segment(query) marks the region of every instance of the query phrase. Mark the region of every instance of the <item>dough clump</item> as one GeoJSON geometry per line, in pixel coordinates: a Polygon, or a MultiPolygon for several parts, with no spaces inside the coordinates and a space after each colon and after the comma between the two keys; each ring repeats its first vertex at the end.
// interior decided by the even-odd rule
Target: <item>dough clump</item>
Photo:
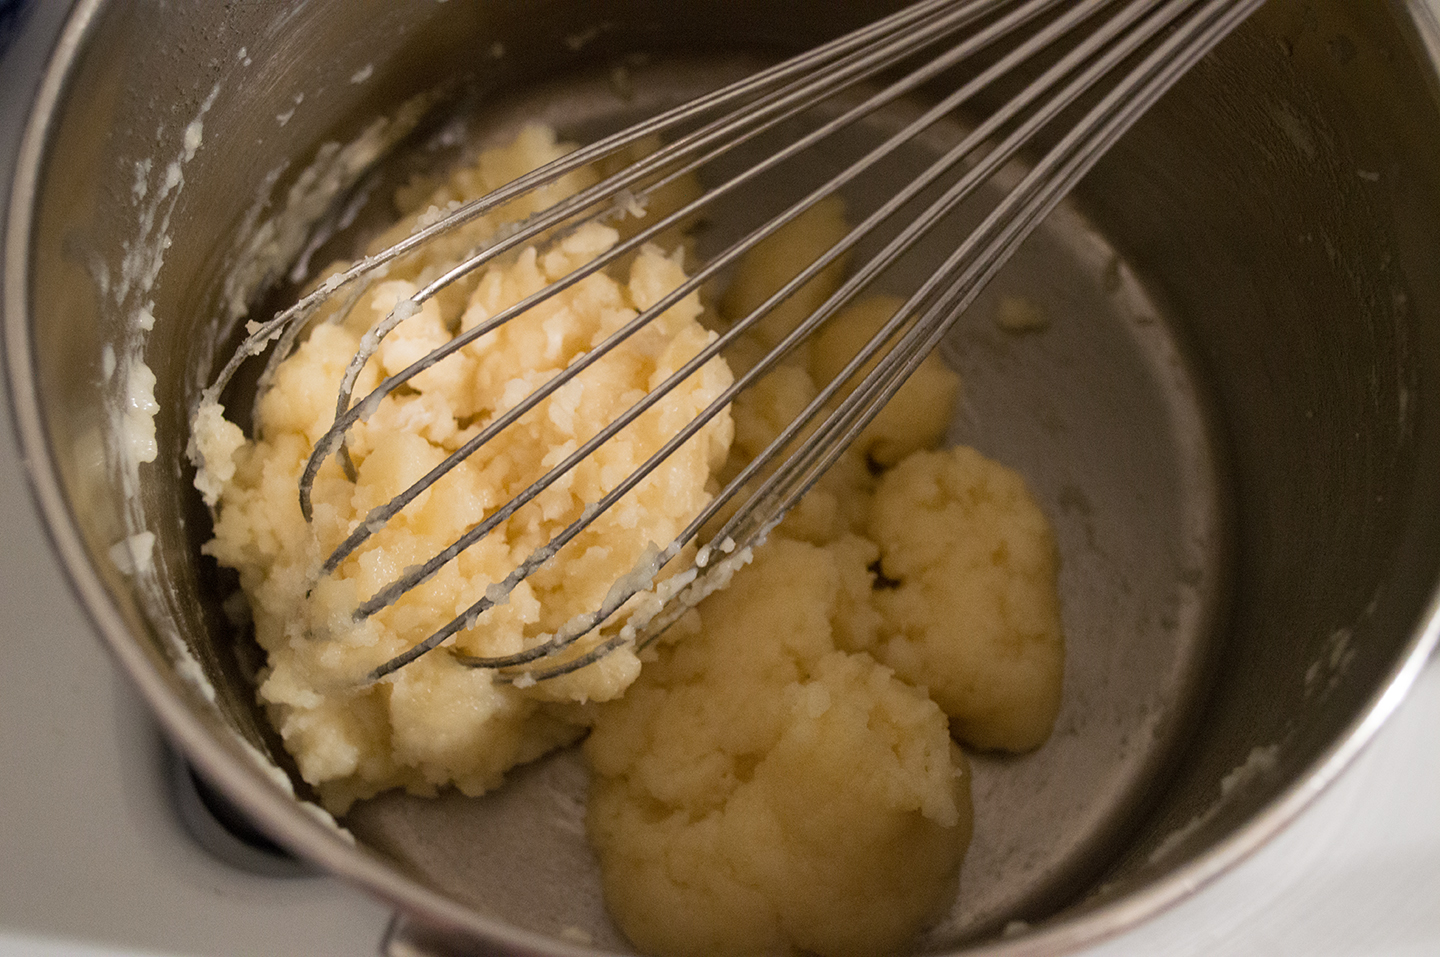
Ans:
{"type": "MultiPolygon", "coordinates": [[[[320,563],[383,504],[431,471],[483,428],[684,281],[679,257],[646,245],[622,271],[596,273],[409,380],[346,434],[357,472],[354,482],[329,458],[315,480],[313,522],[303,519],[296,492],[306,459],[333,421],[340,378],[367,331],[453,261],[503,223],[495,213],[390,269],[345,316],[322,315],[260,399],[254,442],[237,442],[202,411],[197,446],[226,453],[206,462],[201,488],[220,487],[214,537],[204,550],[239,573],[268,662],[258,692],[302,775],[336,814],[356,800],[396,786],[427,795],[448,784],[477,795],[499,785],[506,770],[570,741],[584,730],[559,705],[617,697],[639,672],[637,656],[625,648],[565,678],[519,689],[442,651],[422,656],[376,684],[365,675],[453,620],[624,478],[733,382],[724,360],[714,359],[599,450],[430,578],[363,622],[352,621],[353,609],[406,572],[442,551],[681,367],[716,336],[701,325],[699,296],[688,295],[460,463],[375,532],[330,575],[316,576],[320,563]]],[[[717,416],[667,462],[492,609],[453,637],[453,650],[478,657],[519,653],[601,603],[613,583],[641,563],[652,543],[667,544],[711,497],[711,474],[725,458],[733,431],[728,413],[717,416]]],[[[591,222],[544,250],[528,248],[425,302],[385,338],[357,382],[356,400],[418,359],[613,247],[617,229],[591,222]]],[[[459,199],[478,196],[565,152],[551,131],[537,127],[456,172],[374,245],[381,249],[459,199]]],[[[515,220],[595,181],[595,172],[582,171],[500,212],[515,220]]]]}
{"type": "MultiPolygon", "coordinates": [[[[794,329],[839,286],[846,264],[839,260],[598,453],[394,605],[357,624],[353,608],[497,509],[779,288],[848,229],[840,201],[831,200],[779,231],[743,259],[714,317],[693,294],[439,480],[327,576],[315,577],[319,562],[378,507],[684,279],[680,256],[646,246],[619,273],[597,274],[413,378],[348,434],[355,481],[329,460],[314,483],[314,522],[301,517],[295,491],[309,451],[332,423],[339,377],[368,329],[501,223],[497,213],[398,265],[344,316],[321,317],[261,399],[255,442],[212,412],[197,419],[196,444],[207,456],[197,484],[219,507],[211,555],[239,572],[269,664],[258,692],[304,776],[334,812],[388,787],[430,795],[448,784],[475,795],[499,785],[507,769],[582,736],[593,779],[587,821],[611,915],[640,950],[668,957],[814,954],[837,957],[900,953],[951,905],[971,831],[970,775],[961,744],[1025,751],[1045,740],[1059,705],[1062,653],[1052,533],[1018,475],[964,447],[938,452],[959,395],[959,377],[933,354],[729,583],[673,626],[645,663],[625,648],[565,678],[519,688],[438,650],[369,685],[364,675],[441,627],[584,511],[794,329]]],[[[452,642],[466,655],[522,651],[600,603],[613,582],[643,562],[651,542],[665,544],[802,411],[899,309],[900,299],[872,295],[846,308],[736,399],[662,468],[452,642]]],[[[614,245],[617,229],[592,223],[552,246],[526,250],[425,303],[387,338],[362,374],[355,395],[614,245]]],[[[410,212],[377,246],[563,152],[552,132],[531,128],[513,144],[400,201],[410,212]]],[[[594,179],[586,170],[502,215],[515,219],[594,179]]]]}
{"type": "Polygon", "coordinates": [[[848,612],[844,582],[866,575],[859,551],[778,539],[758,550],[754,562],[702,606],[702,629],[671,646],[621,701],[607,706],[584,748],[595,773],[587,826],[600,857],[607,902],[628,937],[643,951],[660,954],[777,955],[804,952],[845,957],[897,952],[950,905],[972,821],[966,762],[949,735],[944,714],[923,694],[868,656],[839,650],[835,621],[848,612]]]}
{"type": "MultiPolygon", "coordinates": [[[[814,954],[843,957],[899,953],[950,906],[972,828],[968,764],[951,737],[981,747],[1024,751],[1044,741],[1059,706],[1062,653],[1052,533],[1018,475],[965,447],[936,452],[958,396],[959,379],[933,354],[726,588],[697,607],[686,634],[663,647],[622,699],[599,706],[585,749],[594,773],[587,825],[601,865],[607,903],[621,928],[643,951],[675,957],[814,954]]],[[[874,295],[839,313],[811,343],[737,398],[730,475],[758,454],[898,309],[900,300],[874,295]]],[[[845,226],[838,204],[824,204],[800,219],[744,260],[725,306],[732,322],[774,291],[845,226]]],[[[760,356],[838,286],[839,276],[821,276],[802,292],[805,307],[748,333],[739,355],[760,356]]]]}

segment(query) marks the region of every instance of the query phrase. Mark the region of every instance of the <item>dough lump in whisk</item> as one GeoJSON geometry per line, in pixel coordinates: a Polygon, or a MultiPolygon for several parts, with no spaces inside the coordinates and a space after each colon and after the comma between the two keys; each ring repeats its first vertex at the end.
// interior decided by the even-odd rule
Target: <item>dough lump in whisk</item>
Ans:
{"type": "MultiPolygon", "coordinates": [[[[646,245],[621,271],[596,273],[411,379],[346,434],[359,477],[352,483],[331,458],[314,484],[314,521],[307,524],[296,505],[299,476],[314,444],[332,424],[339,378],[367,330],[483,237],[595,179],[593,171],[582,171],[393,265],[340,321],[316,323],[261,398],[255,442],[237,442],[212,420],[196,446],[217,453],[201,479],[220,488],[215,534],[205,551],[239,572],[268,661],[258,692],[301,773],[336,814],[358,799],[395,786],[428,795],[449,784],[474,795],[498,786],[507,770],[583,733],[564,705],[615,697],[634,679],[640,663],[627,648],[562,679],[518,689],[441,651],[423,656],[374,685],[363,685],[366,673],[452,621],[637,467],[733,381],[724,360],[713,360],[563,478],[394,604],[357,625],[350,616],[358,604],[444,548],[548,470],[699,352],[716,335],[700,324],[700,299],[691,293],[478,450],[387,522],[333,573],[314,580],[318,564],[378,507],[422,477],[482,428],[684,281],[678,257],[646,245]]],[[[667,544],[709,499],[712,472],[725,457],[732,436],[729,415],[723,413],[497,606],[454,637],[453,647],[472,656],[518,653],[600,603],[613,582],[636,566],[652,542],[667,544]]],[[[388,336],[360,375],[357,400],[388,376],[614,246],[617,230],[591,222],[550,247],[528,248],[427,301],[388,336]]],[[[529,128],[513,143],[454,172],[418,209],[377,241],[386,245],[450,203],[481,194],[565,152],[550,130],[529,128]]]]}

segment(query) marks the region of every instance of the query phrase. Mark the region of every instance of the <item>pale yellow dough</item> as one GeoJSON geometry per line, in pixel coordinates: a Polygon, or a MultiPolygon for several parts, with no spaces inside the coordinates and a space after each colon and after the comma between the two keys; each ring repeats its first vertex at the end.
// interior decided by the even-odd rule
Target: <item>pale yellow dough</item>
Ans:
{"type": "MultiPolygon", "coordinates": [[[[960,389],[957,376],[932,355],[728,587],[699,606],[694,632],[663,648],[622,699],[600,706],[585,750],[595,773],[587,823],[601,864],[607,903],[622,930],[644,951],[677,957],[814,954],[841,957],[898,953],[949,906],[971,833],[968,765],[949,735],[982,747],[1026,750],[1044,741],[1059,706],[1062,654],[1053,542],[1048,526],[1017,475],[967,448],[926,452],[942,439],[960,389]]],[[[760,451],[898,308],[900,300],[877,295],[844,310],[805,348],[740,396],[734,408],[736,433],[728,475],[760,451]]],[[[798,271],[822,238],[844,232],[838,205],[822,205],[744,261],[726,306],[732,322],[798,271]]],[[[754,335],[747,354],[757,357],[806,313],[766,322],[754,335]]],[[[823,275],[805,290],[807,309],[819,305],[839,281],[823,275]]]]}
{"type": "MultiPolygon", "coordinates": [[[[506,770],[583,734],[594,777],[587,821],[614,920],[642,951],[678,957],[814,954],[841,957],[898,953],[950,906],[971,829],[969,771],[960,742],[1021,751],[1044,741],[1059,705],[1062,651],[1051,532],[1018,476],[965,448],[937,453],[959,394],[959,379],[934,355],[731,582],[673,629],[645,666],[627,649],[562,680],[518,689],[433,652],[370,688],[356,683],[369,669],[426,637],[575,517],[760,357],[838,286],[845,263],[826,270],[786,305],[624,435],[421,588],[359,627],[349,621],[354,604],[452,541],[712,340],[694,296],[462,465],[304,597],[317,562],[376,507],[683,278],[679,257],[648,246],[621,275],[594,277],[412,381],[351,433],[357,483],[328,463],[315,486],[315,523],[306,525],[296,505],[296,480],[312,444],[332,422],[336,382],[365,330],[497,222],[485,220],[374,286],[344,323],[317,325],[262,400],[258,442],[203,409],[195,438],[207,461],[197,485],[219,505],[212,555],[240,572],[270,664],[259,693],[304,776],[337,813],[354,800],[397,785],[427,795],[448,784],[474,795],[499,785],[506,770]]],[[[672,462],[453,643],[471,655],[515,652],[599,603],[612,582],[635,566],[648,543],[666,544],[717,488],[770,442],[899,307],[900,300],[876,295],[847,308],[687,445],[672,462]]],[[[530,250],[438,298],[399,326],[364,372],[358,392],[613,244],[615,230],[592,225],[549,251],[530,250]]],[[[778,233],[743,261],[721,307],[730,322],[766,298],[848,228],[839,201],[829,201],[778,233]]],[[[404,205],[414,210],[380,242],[406,235],[418,221],[560,154],[552,133],[535,129],[404,205]]],[[[589,174],[576,174],[555,190],[577,190],[589,174]]]]}
{"type": "Polygon", "coordinates": [[[705,627],[675,644],[620,701],[606,707],[584,749],[596,774],[588,814],[588,828],[601,862],[607,901],[625,933],[645,952],[680,955],[784,955],[800,951],[843,957],[895,953],[950,904],[972,821],[965,759],[949,738],[944,714],[923,694],[865,655],[837,649],[835,620],[846,614],[845,579],[867,574],[856,551],[782,540],[769,544],[701,612],[705,627]]]}
{"type": "MultiPolygon", "coordinates": [[[[318,563],[376,508],[425,474],[492,420],[684,280],[679,258],[648,245],[617,275],[596,274],[416,377],[347,435],[359,478],[352,484],[331,459],[314,485],[314,522],[306,524],[297,505],[297,480],[312,447],[332,422],[339,377],[367,331],[462,248],[454,240],[400,265],[373,286],[342,323],[316,325],[261,400],[257,442],[242,442],[213,420],[196,438],[200,448],[229,453],[209,459],[203,478],[220,486],[215,536],[205,549],[240,575],[269,664],[259,694],[302,774],[336,813],[357,799],[397,785],[425,795],[447,784],[476,795],[499,785],[506,770],[573,738],[584,729],[545,705],[616,697],[635,678],[640,663],[628,648],[563,679],[518,689],[443,652],[426,655],[372,687],[360,684],[366,673],[455,618],[634,469],[733,381],[723,360],[712,361],[593,456],[396,604],[357,626],[350,619],[355,605],[460,537],[690,359],[716,335],[699,324],[700,300],[688,296],[443,477],[306,595],[318,563]]],[[[729,450],[731,422],[723,413],[649,478],[452,643],[469,655],[513,654],[599,604],[615,580],[635,567],[650,544],[667,544],[710,497],[710,476],[729,450]]],[[[589,224],[547,251],[526,250],[424,306],[394,330],[361,375],[357,398],[415,359],[607,250],[618,237],[609,226],[589,224]]],[[[483,155],[436,190],[435,203],[484,192],[564,152],[551,132],[534,127],[509,147],[483,155]]],[[[422,207],[380,242],[411,231],[419,217],[436,215],[434,204],[422,207]]],[[[471,243],[499,223],[482,222],[468,229],[471,243]]],[[[562,187],[572,192],[588,180],[576,173],[562,187]]]]}
{"type": "Polygon", "coordinates": [[[1063,653],[1060,615],[1056,591],[1056,555],[1050,528],[1019,475],[967,448],[959,447],[941,452],[918,452],[881,477],[871,512],[870,535],[880,548],[882,571],[896,586],[875,592],[874,599],[885,623],[870,650],[906,680],[929,689],[931,697],[950,715],[952,732],[961,740],[981,748],[1022,751],[1037,747],[1048,737],[1059,707],[1063,653]]]}

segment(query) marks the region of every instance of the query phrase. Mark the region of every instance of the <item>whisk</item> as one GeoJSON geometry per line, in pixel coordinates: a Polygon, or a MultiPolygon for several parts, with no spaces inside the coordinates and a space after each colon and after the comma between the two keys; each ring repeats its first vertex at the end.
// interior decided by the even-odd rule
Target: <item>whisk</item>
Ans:
{"type": "Polygon", "coordinates": [[[946,84],[944,96],[878,145],[715,255],[679,286],[481,430],[424,477],[369,514],[323,562],[319,574],[328,575],[445,473],[672,306],[729,267],[743,254],[958,110],[991,104],[953,147],[852,227],[842,239],[598,433],[441,552],[399,576],[355,608],[357,622],[389,606],[532,501],[833,263],[874,235],[885,239],[837,290],[645,462],[444,627],[369,673],[373,682],[429,652],[474,622],[637,485],[965,202],[995,192],[982,218],[816,397],[663,548],[655,548],[593,609],[520,654],[456,658],[514,681],[544,680],[587,666],[625,643],[642,646],[724,581],[890,399],[1030,232],[1137,118],[1263,0],[921,0],[875,23],[590,144],[465,205],[376,255],[362,259],[254,330],[201,397],[215,403],[242,363],[275,344],[259,385],[262,391],[312,315],[347,289],[352,297],[392,262],[564,175],[659,135],[667,144],[488,241],[395,308],[366,334],[342,378],[333,426],[316,442],[299,483],[300,511],[312,521],[312,490],[322,462],[334,455],[354,480],[345,435],[388,395],[434,364],[791,160],[823,147],[834,134],[920,88],[946,84]],[[833,104],[826,118],[741,170],[709,185],[700,195],[549,286],[500,312],[388,378],[357,402],[354,394],[359,375],[386,335],[440,291],[511,250],[638,203],[679,179],[713,168],[718,159],[824,104],[833,104]],[[648,610],[581,653],[556,657],[606,623],[742,494],[742,502],[698,550],[691,568],[667,580],[648,610]],[[1023,175],[1001,173],[1024,157],[1023,175]]]}

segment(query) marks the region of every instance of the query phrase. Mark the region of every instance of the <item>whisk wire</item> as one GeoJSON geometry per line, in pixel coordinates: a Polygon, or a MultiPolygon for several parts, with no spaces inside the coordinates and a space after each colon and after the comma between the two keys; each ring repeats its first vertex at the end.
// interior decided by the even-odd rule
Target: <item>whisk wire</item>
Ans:
{"type": "MultiPolygon", "coordinates": [[[[775,522],[808,491],[931,351],[1013,251],[1120,135],[1199,57],[1234,28],[1261,0],[1249,0],[1239,6],[1226,0],[1211,0],[1200,13],[1158,48],[1079,123],[1071,135],[1055,146],[977,232],[976,236],[997,233],[977,257],[959,249],[940,272],[950,275],[966,259],[971,263],[879,363],[876,368],[808,440],[802,452],[790,458],[731,521],[714,534],[712,541],[725,541],[738,550],[758,546],[775,522]]],[[[582,656],[553,666],[528,672],[529,680],[545,680],[582,668],[627,642],[642,646],[655,638],[708,591],[703,569],[699,578],[677,594],[638,633],[613,635],[582,656]]],[[[880,330],[834,382],[850,377],[891,338],[919,299],[916,295],[880,330]]],[[[1193,0],[1182,0],[1168,12],[1172,16],[1193,0]]],[[[817,399],[810,411],[825,404],[817,399]]]]}
{"type": "MultiPolygon", "coordinates": [[[[1010,109],[993,118],[902,190],[724,334],[502,508],[430,560],[385,587],[355,611],[358,621],[385,607],[498,526],[651,407],[735,339],[856,244],[977,147],[998,123],[1037,95],[1126,24],[1120,22],[1094,36],[1028,88],[1010,109]]],[[[629,478],[596,505],[601,513],[633,487],[731,402],[738,393],[770,369],[820,325],[846,305],[887,266],[912,246],[995,169],[1015,154],[1026,137],[1017,133],[954,191],[920,217],[776,347],[661,448],[629,478]]],[[[1078,22],[1088,12],[1076,10],[920,117],[903,130],[771,221],[786,222],[836,190],[954,109],[989,82],[1058,34],[1078,22]]],[[[422,490],[569,379],[555,378],[488,426],[419,481],[366,518],[325,563],[327,573],[371,535],[371,528],[389,518],[422,490]]],[[[724,265],[755,244],[754,234],[730,248],[695,277],[635,319],[570,370],[579,371],[706,279],[717,264],[724,265]]],[[[536,553],[542,560],[525,565],[535,568],[583,529],[582,525],[536,553]]],[[[453,620],[450,634],[472,615],[490,607],[484,603],[453,620]]]]}
{"type": "Polygon", "coordinates": [[[259,324],[201,399],[214,401],[247,355],[278,339],[261,379],[266,383],[310,317],[344,287],[341,319],[353,308],[378,269],[564,175],[651,137],[727,109],[631,164],[501,233],[396,306],[366,333],[342,380],[332,426],[315,444],[300,481],[301,512],[310,520],[312,487],[324,460],[334,453],[354,480],[345,435],[388,395],[414,376],[833,135],[1035,22],[1039,25],[898,131],[703,264],[693,275],[482,428],[426,475],[366,516],[320,566],[328,575],[425,489],[645,326],[821,200],[850,184],[1002,79],[1018,73],[1082,25],[1086,31],[947,150],[756,307],[715,336],[687,362],[522,491],[421,565],[407,570],[357,607],[357,622],[386,608],[499,526],[732,345],[775,309],[958,169],[959,176],[920,208],[828,297],[639,466],[447,624],[368,674],[377,681],[464,631],[613,506],[872,283],[1077,107],[1094,99],[893,314],[758,455],[742,467],[664,549],[654,548],[595,608],[511,656],[454,656],[467,665],[495,669],[502,680],[545,680],[585,667],[621,645],[646,645],[732,572],[872,420],[1034,228],[1140,114],[1263,0],[925,0],[876,24],[562,157],[443,218],[335,276],[268,323],[259,324]],[[508,251],[598,217],[655,192],[967,27],[976,28],[896,78],[567,274],[388,377],[359,402],[351,402],[358,376],[387,334],[443,289],[508,251]],[[675,577],[618,631],[558,663],[556,657],[611,620],[747,489],[745,501],[711,536],[690,569],[675,577]],[[732,554],[714,562],[716,542],[732,554]]]}
{"type": "MultiPolygon", "coordinates": [[[[1028,173],[1024,179],[951,256],[936,274],[947,278],[946,292],[910,327],[799,453],[791,457],[755,495],[755,513],[784,512],[796,503],[938,343],[1013,252],[1120,135],[1207,49],[1225,35],[1248,10],[1236,10],[1232,0],[1210,0],[1201,13],[1181,27],[1123,80],[1028,173]]],[[[871,360],[941,282],[931,282],[912,296],[832,381],[832,385],[850,377],[871,360]]],[[[715,536],[749,541],[737,525],[746,516],[739,514],[715,536]]],[[[830,397],[818,398],[795,419],[800,421],[822,409],[830,397]]],[[[1198,0],[1177,0],[1166,13],[1172,16],[1198,0]]],[[[1247,0],[1252,9],[1261,0],[1247,0]]]]}
{"type": "MultiPolygon", "coordinates": [[[[1050,210],[1107,145],[1139,115],[1146,97],[1157,96],[1186,65],[1171,58],[1175,47],[1188,41],[1199,20],[1160,47],[1077,126],[1075,133],[1060,143],[923,288],[917,292],[805,409],[659,557],[667,561],[692,539],[702,525],[761,467],[789,444],[834,396],[841,383],[853,377],[936,290],[948,282],[948,291],[919,320],[818,432],[754,496],[749,505],[711,538],[738,542],[745,548],[803,495],[903,383],[1019,243],[1050,210]],[[978,255],[974,247],[1000,224],[1010,225],[978,255]],[[767,517],[746,532],[739,527],[753,514],[767,517]],[[1126,111],[1117,110],[1129,97],[1141,101],[1126,111]],[[1075,158],[1055,172],[1055,163],[1073,153],[1075,158]],[[953,274],[967,261],[972,265],[956,280],[953,274]],[[1054,172],[1049,189],[1041,189],[1054,172]],[[1088,134],[1078,148],[1073,143],[1088,134]]],[[[986,158],[990,164],[979,166],[911,226],[917,234],[924,231],[983,181],[1058,110],[1058,106],[1036,115],[986,158]]],[[[1089,65],[1052,103],[1068,103],[1180,14],[1194,0],[1182,0],[1158,12],[1143,29],[1089,65]]],[[[1150,8],[1136,4],[1092,37],[1094,42],[1056,65],[1016,99],[1026,101],[1095,52],[1093,48],[1128,26],[1150,8]]],[[[809,333],[854,292],[842,289],[766,357],[772,360],[809,333]]],[[[539,680],[581,667],[629,636],[617,636],[583,657],[530,676],[539,680]]],[[[627,593],[595,613],[592,627],[622,605],[627,593]]],[[[500,667],[499,660],[464,657],[467,663],[500,667]]],[[[871,262],[889,262],[889,248],[871,262]]],[[[863,285],[868,277],[856,277],[855,286],[863,285]]]]}
{"type": "MultiPolygon", "coordinates": [[[[859,161],[716,256],[689,279],[572,365],[565,376],[550,380],[492,422],[418,482],[370,514],[326,560],[320,573],[329,574],[382,524],[452,468],[644,326],[780,228],[869,169],[945,115],[953,112],[986,84],[1089,13],[1079,7],[970,82],[859,161]]],[[[440,360],[597,271],[761,173],[914,88],[936,70],[934,62],[855,107],[780,152],[717,187],[576,270],[447,343],[386,380],[361,404],[348,408],[349,388],[373,350],[361,349],[347,371],[334,425],[316,444],[301,480],[301,514],[310,517],[310,489],[323,459],[342,443],[344,432],[384,395],[440,360]]],[[[747,328],[864,238],[870,227],[896,210],[952,164],[940,164],[896,195],[880,216],[873,216],[794,279],[742,325],[747,328]]],[[[1052,4],[1056,0],[1034,0],[1019,12],[1021,18],[1005,20],[935,61],[945,68],[1052,4]]],[[[367,617],[444,564],[431,561],[413,571],[357,610],[357,618],[367,617]]],[[[515,505],[523,505],[563,475],[599,443],[590,443],[532,486],[515,505]]],[[[656,398],[641,401],[598,438],[602,443],[655,403],[656,398]]],[[[513,513],[512,509],[444,553],[446,561],[513,513]]],[[[695,362],[652,392],[663,394],[700,367],[695,362]]],[[[397,324],[393,310],[372,337],[377,340],[397,324]]],[[[706,351],[705,360],[720,351],[718,345],[706,351]]]]}
{"type": "MultiPolygon", "coordinates": [[[[1030,0],[1020,8],[835,119],[777,151],[563,277],[466,332],[384,380],[364,402],[350,406],[353,386],[381,340],[411,313],[396,306],[365,338],[343,375],[334,424],[316,444],[301,480],[299,504],[307,521],[311,515],[311,489],[323,458],[343,452],[345,432],[382,398],[419,373],[534,307],[608,266],[660,234],[860,118],[893,101],[1056,4],[1059,0],[1030,0]]],[[[630,186],[693,144],[671,146],[526,222],[520,230],[479,251],[413,296],[409,302],[421,304],[441,289],[507,251],[536,239],[544,230],[562,224],[571,213],[630,186]]],[[[771,234],[910,139],[897,137],[850,169],[848,177],[835,181],[783,212],[710,261],[635,325],[593,351],[573,373],[577,374],[771,234]]],[[[801,90],[807,98],[787,103],[787,110],[738,135],[732,135],[759,117],[748,105],[707,127],[708,141],[720,137],[723,146],[688,163],[645,190],[649,193],[713,160],[751,138],[809,109],[844,86],[834,84],[801,90]]],[[[563,380],[534,393],[494,426],[466,455],[563,385],[563,380]]],[[[327,574],[368,537],[367,526],[394,513],[388,510],[386,515],[372,516],[324,567],[327,574]]],[[[993,68],[980,80],[967,85],[960,95],[947,98],[947,107],[929,112],[936,118],[958,107],[998,72],[993,68]]],[[[902,48],[868,51],[883,64],[899,53],[908,54],[929,40],[928,36],[910,37],[902,48]]],[[[1070,25],[1087,13],[1082,6],[1063,19],[1061,26],[1070,25]]],[[[1013,53],[1003,63],[1010,66],[1019,58],[1013,53]]],[[[414,498],[413,494],[398,502],[401,507],[414,498]]],[[[924,127],[911,125],[911,136],[924,127]]],[[[1025,49],[1039,45],[1032,39],[1025,49]]]]}
{"type": "MultiPolygon", "coordinates": [[[[960,6],[942,1],[925,3],[915,16],[893,16],[869,33],[873,42],[848,42],[831,53],[844,53],[827,72],[814,77],[804,74],[788,86],[767,93],[729,115],[727,123],[762,123],[760,130],[793,115],[818,96],[827,95],[854,84],[949,32],[955,31],[990,10],[1015,0],[976,0],[960,6]]],[[[766,80],[787,79],[798,71],[793,68],[760,74],[570,153],[454,210],[451,214],[339,275],[334,282],[342,286],[361,274],[384,266],[432,240],[580,168],[589,166],[640,140],[763,88],[766,80]]],[[[611,204],[616,194],[654,172],[717,141],[719,149],[664,177],[651,191],[742,143],[734,127],[711,124],[688,134],[590,188],[562,200],[511,228],[472,257],[457,265],[414,298],[419,301],[502,254],[527,243],[589,206],[611,204]]],[[[1040,10],[1058,0],[1031,1],[1031,6],[1040,10]]]]}
{"type": "MultiPolygon", "coordinates": [[[[975,234],[994,234],[978,257],[971,258],[958,251],[941,271],[950,274],[967,258],[971,263],[911,327],[806,443],[802,452],[792,457],[713,538],[741,551],[758,546],[784,513],[799,500],[894,395],[1012,253],[1119,136],[1202,55],[1227,34],[1263,0],[1210,0],[1192,20],[1188,21],[1136,68],[1027,174],[1024,180],[975,234]]],[[[547,680],[588,666],[624,644],[644,647],[712,589],[702,568],[698,576],[666,601],[665,606],[637,631],[610,636],[581,656],[546,668],[527,671],[527,680],[547,680]]],[[[918,297],[912,297],[834,381],[849,377],[893,336],[918,297]]],[[[1191,5],[1194,0],[1180,0],[1174,8],[1191,5]]],[[[479,664],[481,660],[461,656],[465,662],[479,664]]],[[[731,570],[720,569],[722,579],[731,570]]]]}

